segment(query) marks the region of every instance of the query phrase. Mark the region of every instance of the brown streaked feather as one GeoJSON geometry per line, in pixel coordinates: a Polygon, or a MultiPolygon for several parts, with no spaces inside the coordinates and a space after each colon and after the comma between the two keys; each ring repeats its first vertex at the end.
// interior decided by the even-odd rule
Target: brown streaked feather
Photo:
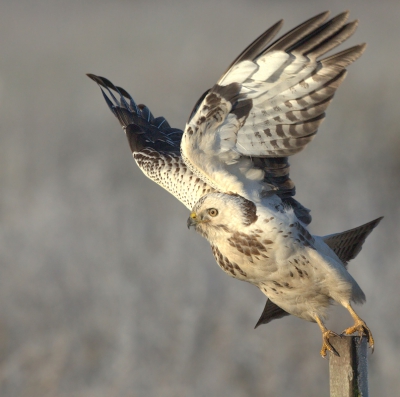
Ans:
{"type": "MultiPolygon", "coordinates": [[[[330,235],[323,237],[324,241],[335,253],[347,268],[348,262],[359,254],[366,239],[375,227],[379,224],[383,217],[378,218],[361,226],[343,232],[330,235]]],[[[262,324],[266,324],[275,319],[278,319],[288,315],[288,313],[276,305],[267,298],[267,301],[263,311],[255,327],[256,328],[262,324]]]]}
{"type": "Polygon", "coordinates": [[[223,271],[224,271],[231,276],[234,277],[239,275],[245,277],[247,276],[246,272],[243,271],[237,264],[230,261],[227,257],[223,255],[217,247],[213,245],[211,245],[212,252],[216,261],[223,271]]]}
{"type": "Polygon", "coordinates": [[[203,100],[209,92],[210,90],[211,89],[207,89],[198,100],[194,106],[191,112],[187,122],[189,123],[192,118],[197,111],[199,107],[203,100]]]}

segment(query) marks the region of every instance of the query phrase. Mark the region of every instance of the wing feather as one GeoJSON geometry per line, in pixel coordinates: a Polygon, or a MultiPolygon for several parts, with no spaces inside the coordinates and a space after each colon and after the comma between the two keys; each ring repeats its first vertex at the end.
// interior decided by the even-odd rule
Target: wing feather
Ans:
{"type": "Polygon", "coordinates": [[[145,105],[137,105],[127,91],[113,84],[105,78],[93,75],[87,75],[99,84],[105,101],[124,129],[136,161],[145,174],[168,190],[189,207],[203,194],[211,189],[235,191],[259,197],[270,189],[295,211],[296,216],[304,223],[311,223],[309,211],[294,199],[295,187],[289,176],[288,157],[300,151],[313,139],[337,88],[346,76],[345,68],[363,52],[364,45],[357,46],[321,60],[316,59],[340,44],[353,34],[357,26],[357,21],[347,23],[348,11],[327,21],[328,12],[324,12],[310,19],[287,33],[270,44],[282,26],[283,20],[279,21],[253,41],[231,64],[215,86],[202,95],[191,112],[182,142],[182,131],[171,127],[164,117],[154,117],[145,105]],[[169,176],[171,164],[182,171],[182,175],[169,176]],[[190,184],[197,193],[192,197],[185,192],[190,184]]]}
{"type": "Polygon", "coordinates": [[[313,36],[317,36],[319,29],[318,29],[321,25],[329,16],[329,10],[313,17],[296,27],[291,30],[283,36],[270,45],[267,49],[268,51],[277,50],[284,51],[291,50],[291,46],[295,45],[293,48],[304,40],[305,41],[309,41],[313,36]]]}
{"type": "Polygon", "coordinates": [[[188,170],[180,155],[180,143],[183,131],[175,128],[171,128],[169,124],[164,117],[154,117],[147,106],[141,104],[137,105],[130,95],[123,89],[114,85],[105,78],[89,74],[90,78],[99,84],[106,102],[112,112],[117,118],[126,134],[133,156],[137,164],[146,176],[165,189],[184,204],[188,209],[192,209],[195,203],[204,195],[212,191],[211,187],[188,170]]]}
{"type": "Polygon", "coordinates": [[[222,77],[230,71],[232,67],[242,61],[247,60],[253,60],[264,50],[266,46],[280,30],[283,24],[283,20],[280,20],[262,34],[247,47],[240,53],[230,65],[222,77]]]}
{"type": "Polygon", "coordinates": [[[181,152],[185,162],[192,171],[217,190],[234,192],[254,200],[263,197],[268,190],[279,190],[281,181],[266,177],[269,170],[253,161],[255,157],[270,158],[286,157],[301,151],[314,137],[335,92],[346,76],[346,67],[357,59],[364,51],[365,44],[355,46],[321,60],[316,59],[340,44],[353,34],[357,26],[357,21],[347,23],[348,11],[326,22],[329,13],[322,13],[300,25],[266,47],[266,43],[276,34],[281,25],[280,21],[262,35],[237,57],[228,70],[198,105],[187,125],[181,143],[181,152]]]}

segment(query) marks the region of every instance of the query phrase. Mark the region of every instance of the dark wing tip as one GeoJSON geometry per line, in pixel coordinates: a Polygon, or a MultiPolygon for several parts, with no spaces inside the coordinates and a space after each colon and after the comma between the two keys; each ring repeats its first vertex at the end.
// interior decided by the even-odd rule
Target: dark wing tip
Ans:
{"type": "Polygon", "coordinates": [[[181,130],[171,127],[164,117],[159,117],[155,118],[147,106],[141,104],[137,106],[129,93],[121,87],[115,85],[109,80],[103,77],[88,73],[87,76],[99,85],[106,103],[112,112],[117,118],[125,131],[132,152],[139,151],[146,147],[149,147],[159,151],[179,152],[180,141],[183,133],[181,130]],[[130,101],[125,101],[126,97],[130,101]],[[113,92],[118,94],[116,97],[113,92]]]}
{"type": "Polygon", "coordinates": [[[100,76],[94,75],[96,74],[87,73],[86,76],[87,76],[94,81],[99,84],[104,84],[103,81],[103,80],[107,80],[106,79],[100,76]]]}
{"type": "Polygon", "coordinates": [[[100,80],[99,77],[93,74],[89,73],[88,73],[85,75],[97,83],[100,84],[100,80]]]}

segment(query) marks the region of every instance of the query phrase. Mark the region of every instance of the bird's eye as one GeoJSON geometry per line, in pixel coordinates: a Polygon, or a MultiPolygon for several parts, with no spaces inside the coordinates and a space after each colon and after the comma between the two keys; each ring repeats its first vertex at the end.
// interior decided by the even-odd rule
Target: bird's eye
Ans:
{"type": "Polygon", "coordinates": [[[213,217],[217,216],[218,214],[218,210],[214,208],[210,208],[212,209],[208,209],[208,214],[213,217]]]}

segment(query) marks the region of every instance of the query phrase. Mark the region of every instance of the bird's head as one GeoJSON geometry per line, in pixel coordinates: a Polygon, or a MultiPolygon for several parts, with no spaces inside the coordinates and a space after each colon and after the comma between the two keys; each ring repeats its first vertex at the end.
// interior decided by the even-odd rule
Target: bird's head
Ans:
{"type": "Polygon", "coordinates": [[[256,205],[251,201],[237,194],[231,193],[221,193],[213,192],[201,197],[195,205],[187,221],[188,228],[194,226],[195,230],[210,240],[212,236],[221,232],[225,232],[235,231],[242,227],[248,226],[257,220],[256,209],[256,205]]]}

